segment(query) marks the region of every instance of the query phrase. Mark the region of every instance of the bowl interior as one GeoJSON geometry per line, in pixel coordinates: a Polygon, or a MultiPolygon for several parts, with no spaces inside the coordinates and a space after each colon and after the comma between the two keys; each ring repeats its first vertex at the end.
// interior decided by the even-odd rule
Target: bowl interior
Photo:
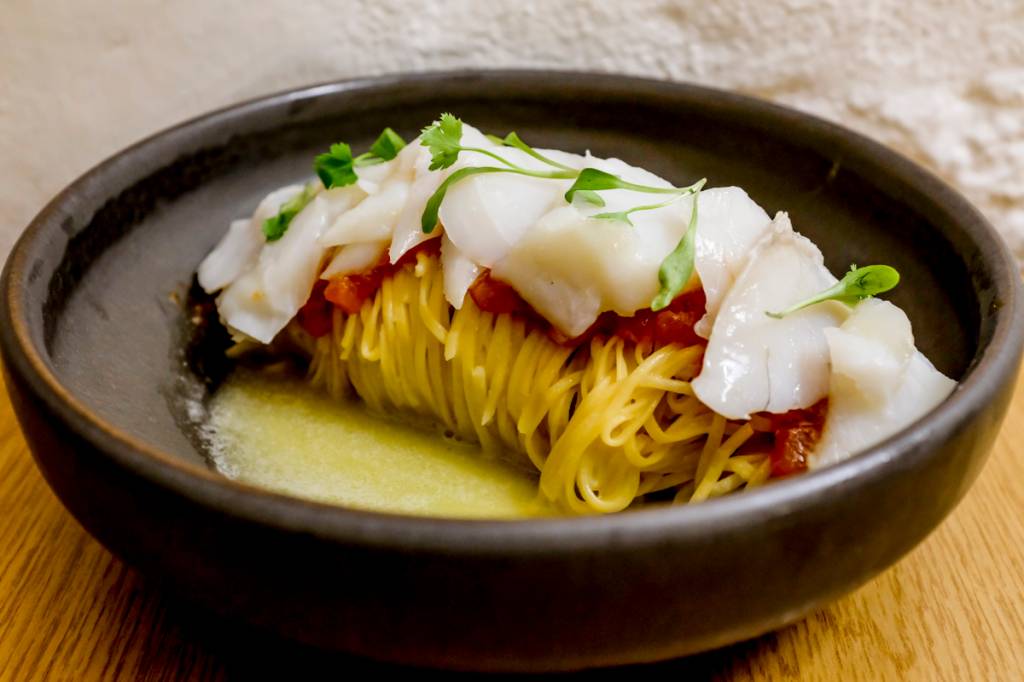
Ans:
{"type": "Polygon", "coordinates": [[[906,162],[867,140],[806,116],[718,91],[656,82],[574,74],[487,73],[376,80],[318,87],[265,99],[199,119],[140,143],[83,177],[40,215],[23,249],[27,276],[23,295],[30,331],[56,376],[78,400],[120,430],[187,462],[207,466],[188,414],[209,395],[206,386],[190,372],[183,358],[187,313],[182,303],[196,267],[234,219],[246,216],[271,188],[310,177],[312,157],[340,139],[362,151],[386,124],[409,138],[443,111],[451,111],[485,131],[502,134],[513,129],[533,145],[618,157],[649,169],[679,185],[707,176],[710,186],[739,185],[770,213],[787,210],[796,228],[820,245],[834,274],[856,264],[889,263],[901,271],[903,280],[890,298],[910,314],[918,347],[946,374],[961,380],[991,335],[994,289],[984,250],[935,200],[949,190],[906,162]]]}

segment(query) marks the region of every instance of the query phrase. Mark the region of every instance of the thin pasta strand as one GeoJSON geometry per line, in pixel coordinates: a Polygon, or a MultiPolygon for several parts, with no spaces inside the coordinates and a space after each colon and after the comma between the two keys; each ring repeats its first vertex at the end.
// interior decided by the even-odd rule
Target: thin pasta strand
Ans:
{"type": "Polygon", "coordinates": [[[540,494],[565,511],[577,513],[604,513],[623,510],[644,495],[674,490],[676,502],[696,501],[765,483],[771,471],[766,453],[736,452],[754,433],[749,425],[729,421],[705,408],[694,396],[689,382],[698,371],[703,346],[664,346],[654,350],[616,338],[595,338],[577,350],[558,345],[519,318],[482,312],[468,296],[462,307],[453,311],[444,298],[442,274],[436,257],[419,253],[415,264],[401,267],[354,316],[335,310],[333,332],[319,339],[308,338],[295,323],[289,329],[294,340],[311,355],[309,380],[338,400],[354,393],[376,412],[407,410],[431,418],[461,437],[477,441],[486,449],[518,453],[540,473],[540,494]]]}

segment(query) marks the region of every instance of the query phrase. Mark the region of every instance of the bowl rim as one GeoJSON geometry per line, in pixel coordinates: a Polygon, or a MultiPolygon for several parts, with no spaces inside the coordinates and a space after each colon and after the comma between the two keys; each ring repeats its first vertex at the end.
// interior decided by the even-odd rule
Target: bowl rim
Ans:
{"type": "Polygon", "coordinates": [[[86,171],[52,199],[28,225],[13,248],[0,278],[0,346],[8,368],[75,434],[118,465],[197,504],[237,518],[289,532],[299,532],[342,543],[451,553],[516,555],[564,553],[613,542],[625,548],[663,539],[668,534],[679,539],[705,537],[792,514],[834,495],[852,494],[853,489],[871,484],[913,454],[927,458],[927,441],[952,434],[972,414],[989,404],[1011,373],[1015,380],[1024,336],[1024,310],[1018,266],[998,232],[963,196],[927,170],[885,146],[834,122],[748,96],[701,85],[608,73],[552,70],[500,69],[400,73],[325,82],[281,91],[217,109],[146,137],[86,171]],[[980,313],[980,319],[994,318],[992,337],[977,349],[973,361],[954,393],[939,406],[893,436],[843,462],[738,495],[712,499],[696,505],[669,506],[605,515],[524,519],[461,519],[375,512],[294,497],[243,483],[161,451],[103,419],[70,393],[47,362],[45,351],[34,344],[23,298],[30,273],[29,255],[49,230],[60,227],[61,207],[83,188],[95,187],[116,168],[143,160],[152,147],[188,137],[194,130],[225,125],[257,112],[342,93],[396,88],[411,82],[443,85],[454,79],[482,79],[520,85],[556,79],[589,89],[621,90],[625,86],[649,95],[682,98],[728,109],[843,147],[844,153],[880,165],[952,218],[972,239],[992,275],[992,289],[1000,307],[980,313]]]}

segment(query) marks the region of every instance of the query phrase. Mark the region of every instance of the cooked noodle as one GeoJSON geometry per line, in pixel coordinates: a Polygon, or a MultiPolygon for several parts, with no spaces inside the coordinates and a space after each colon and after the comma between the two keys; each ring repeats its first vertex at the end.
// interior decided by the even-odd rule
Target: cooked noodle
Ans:
{"type": "Polygon", "coordinates": [[[338,399],[354,393],[373,410],[384,412],[410,411],[429,417],[460,436],[480,442],[485,449],[511,451],[527,458],[540,474],[540,493],[560,508],[577,513],[605,513],[623,510],[643,495],[673,490],[676,502],[699,501],[763,483],[771,472],[767,453],[739,451],[755,432],[750,424],[729,421],[706,408],[694,397],[689,381],[699,372],[703,346],[666,345],[651,351],[617,337],[595,338],[575,350],[558,344],[517,316],[482,312],[468,296],[461,310],[453,310],[445,300],[439,263],[436,257],[420,252],[415,265],[400,268],[353,316],[334,308],[332,333],[314,340],[293,320],[289,334],[311,354],[310,379],[338,399]]]}

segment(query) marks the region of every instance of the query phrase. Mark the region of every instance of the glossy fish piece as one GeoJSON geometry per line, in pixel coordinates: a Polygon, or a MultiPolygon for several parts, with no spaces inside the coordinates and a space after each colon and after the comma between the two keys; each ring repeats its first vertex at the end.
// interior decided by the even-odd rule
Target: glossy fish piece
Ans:
{"type": "Polygon", "coordinates": [[[822,254],[812,242],[794,231],[786,213],[779,213],[774,220],[770,231],[754,248],[745,267],[725,296],[712,329],[701,373],[691,384],[698,398],[716,412],[732,419],[747,419],[753,413],[763,411],[778,413],[811,406],[827,394],[829,383],[829,351],[824,329],[840,326],[849,313],[844,304],[831,301],[818,304],[775,320],[765,312],[782,310],[833,285],[838,280],[824,267],[822,254]]]}
{"type": "Polygon", "coordinates": [[[319,238],[328,225],[328,200],[319,194],[292,221],[287,231],[281,239],[265,244],[255,265],[224,290],[218,299],[218,309],[226,325],[234,332],[239,332],[263,343],[270,343],[276,335],[295,315],[307,299],[318,274],[325,248],[319,243],[319,238]]]}
{"type": "Polygon", "coordinates": [[[903,311],[888,301],[869,299],[859,303],[842,326],[825,330],[832,368],[829,390],[829,409],[822,436],[809,462],[812,468],[839,462],[860,451],[876,444],[909,425],[942,402],[955,388],[956,382],[940,373],[920,351],[916,350],[910,321],[903,311]]]}
{"type": "Polygon", "coordinates": [[[233,221],[225,235],[199,266],[197,273],[199,283],[207,293],[213,293],[229,285],[256,263],[260,252],[266,241],[262,229],[263,222],[277,213],[282,205],[302,191],[303,186],[298,184],[283,187],[270,192],[259,204],[253,215],[249,218],[233,221]]]}

